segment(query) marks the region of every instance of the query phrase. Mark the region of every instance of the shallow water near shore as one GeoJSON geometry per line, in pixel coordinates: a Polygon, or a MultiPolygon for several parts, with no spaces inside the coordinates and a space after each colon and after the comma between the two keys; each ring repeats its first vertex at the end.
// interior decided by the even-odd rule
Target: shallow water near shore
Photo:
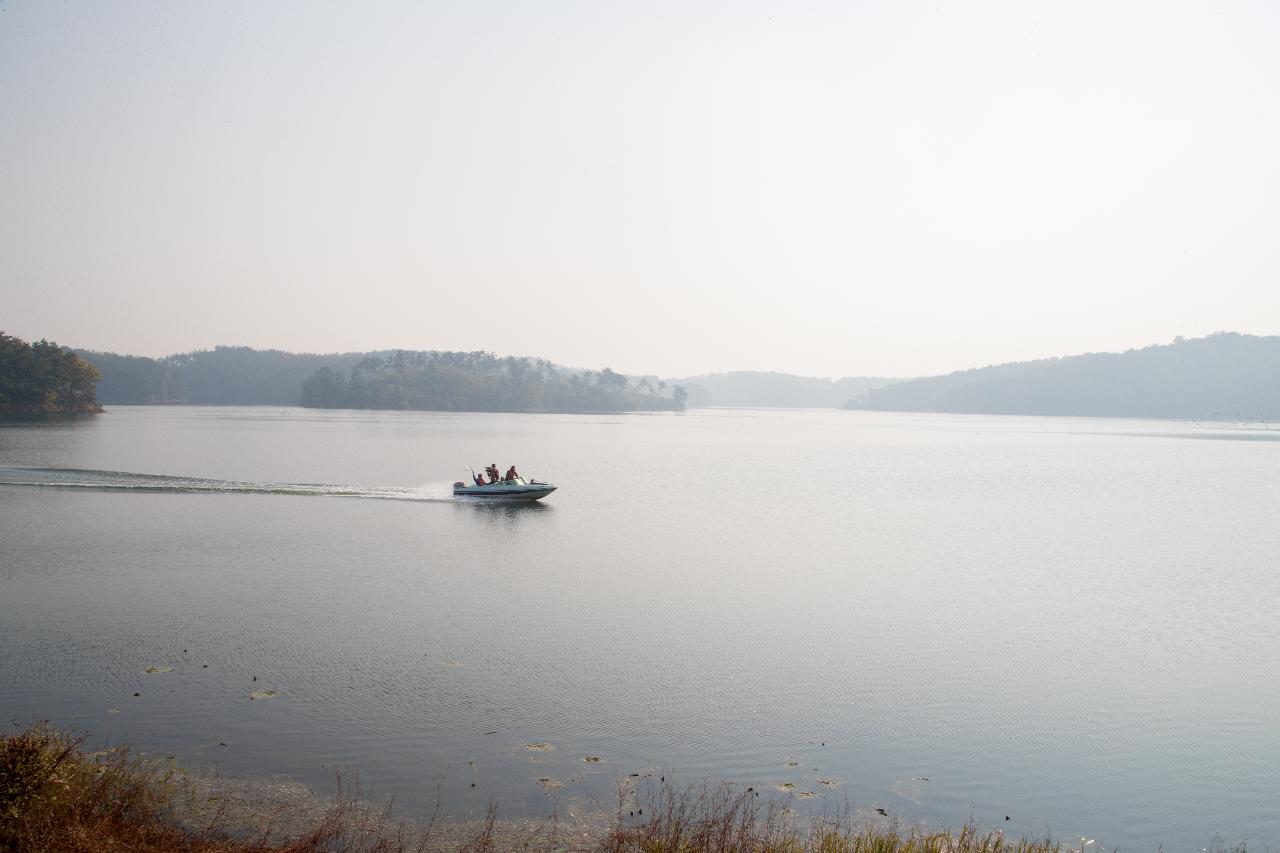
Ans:
{"type": "Polygon", "coordinates": [[[395,794],[401,812],[468,820],[495,799],[507,818],[614,807],[619,780],[733,781],[795,796],[797,809],[889,813],[905,823],[980,825],[1134,850],[1199,850],[1215,840],[1280,847],[1280,622],[1273,611],[1280,598],[1280,430],[1263,425],[810,411],[704,410],[658,415],[522,415],[122,406],[92,420],[0,426],[0,724],[44,719],[232,775],[288,778],[325,791],[337,769],[356,771],[371,796],[395,794]],[[486,506],[450,499],[449,483],[491,462],[561,486],[535,506],[486,506]]]}

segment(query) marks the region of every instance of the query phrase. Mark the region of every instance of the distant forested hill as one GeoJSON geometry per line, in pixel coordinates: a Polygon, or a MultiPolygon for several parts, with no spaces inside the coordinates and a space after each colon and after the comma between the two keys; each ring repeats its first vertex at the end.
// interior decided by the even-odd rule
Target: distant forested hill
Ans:
{"type": "Polygon", "coordinates": [[[392,351],[332,354],[299,354],[242,347],[220,347],[157,359],[81,350],[80,355],[102,373],[97,395],[106,404],[299,405],[339,408],[378,408],[477,411],[583,411],[668,410],[684,408],[684,390],[649,378],[630,379],[607,368],[601,371],[568,370],[539,359],[499,357],[485,352],[392,351]]]}
{"type": "Polygon", "coordinates": [[[739,371],[706,375],[674,380],[688,389],[691,404],[702,406],[775,407],[802,407],[831,408],[843,406],[848,400],[869,390],[885,386],[902,380],[873,377],[848,377],[836,380],[771,372],[739,371]]]}
{"type": "Polygon", "coordinates": [[[904,382],[866,392],[849,401],[847,408],[884,410],[970,413],[1262,420],[1280,420],[1280,338],[1220,333],[1207,337],[1115,353],[1097,353],[994,366],[904,382]]]}
{"type": "Polygon", "coordinates": [[[345,369],[369,355],[360,353],[316,355],[237,347],[221,346],[214,349],[169,356],[160,359],[81,350],[78,354],[98,368],[102,376],[98,389],[99,400],[107,404],[162,404],[177,403],[223,405],[297,405],[301,398],[302,384],[322,365],[345,369]]]}
{"type": "Polygon", "coordinates": [[[101,411],[95,395],[95,385],[98,380],[98,371],[90,364],[76,356],[72,351],[46,340],[31,343],[0,332],[0,415],[88,414],[101,411]]]}

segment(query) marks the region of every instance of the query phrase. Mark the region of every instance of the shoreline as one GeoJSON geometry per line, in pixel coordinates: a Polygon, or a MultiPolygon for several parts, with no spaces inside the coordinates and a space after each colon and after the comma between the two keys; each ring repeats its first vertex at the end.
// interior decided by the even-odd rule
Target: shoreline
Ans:
{"type": "Polygon", "coordinates": [[[380,805],[363,799],[357,779],[347,783],[339,773],[335,792],[328,799],[298,781],[242,778],[192,773],[162,759],[134,755],[126,745],[90,752],[83,750],[84,739],[40,722],[16,734],[0,734],[0,848],[46,853],[112,848],[156,852],[197,851],[201,853],[402,853],[406,851],[464,851],[468,853],[592,851],[615,853],[729,853],[733,851],[777,851],[781,853],[848,853],[867,850],[967,853],[1088,851],[1094,842],[1082,839],[1073,846],[1047,838],[1006,837],[1001,829],[984,830],[971,823],[954,830],[904,826],[886,812],[872,820],[845,808],[834,814],[803,816],[791,808],[792,798],[725,783],[677,788],[670,784],[621,786],[615,810],[508,821],[502,818],[499,804],[491,801],[482,818],[440,821],[439,806],[426,822],[395,815],[393,798],[380,805]]]}
{"type": "Polygon", "coordinates": [[[0,405],[0,419],[11,421],[32,421],[37,422],[50,420],[65,419],[86,418],[107,412],[102,405],[96,403],[79,405],[71,408],[51,407],[34,404],[27,405],[7,404],[0,405]]]}

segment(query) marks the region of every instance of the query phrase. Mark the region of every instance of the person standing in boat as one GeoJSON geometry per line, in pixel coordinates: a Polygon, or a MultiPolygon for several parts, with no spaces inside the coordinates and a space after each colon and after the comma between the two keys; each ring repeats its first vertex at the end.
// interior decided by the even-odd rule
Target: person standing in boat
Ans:
{"type": "Polygon", "coordinates": [[[495,484],[499,482],[499,470],[496,463],[491,463],[491,465],[485,470],[490,479],[490,484],[495,484]]]}

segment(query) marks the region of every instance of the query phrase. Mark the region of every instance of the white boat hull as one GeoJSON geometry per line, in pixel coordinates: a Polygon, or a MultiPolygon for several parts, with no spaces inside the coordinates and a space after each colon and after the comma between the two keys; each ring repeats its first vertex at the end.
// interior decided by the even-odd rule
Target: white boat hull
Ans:
{"type": "Polygon", "coordinates": [[[453,497],[462,497],[488,501],[498,500],[513,501],[535,501],[545,497],[555,491],[557,487],[551,484],[519,480],[511,482],[502,482],[477,486],[468,486],[461,482],[453,483],[453,497]]]}

